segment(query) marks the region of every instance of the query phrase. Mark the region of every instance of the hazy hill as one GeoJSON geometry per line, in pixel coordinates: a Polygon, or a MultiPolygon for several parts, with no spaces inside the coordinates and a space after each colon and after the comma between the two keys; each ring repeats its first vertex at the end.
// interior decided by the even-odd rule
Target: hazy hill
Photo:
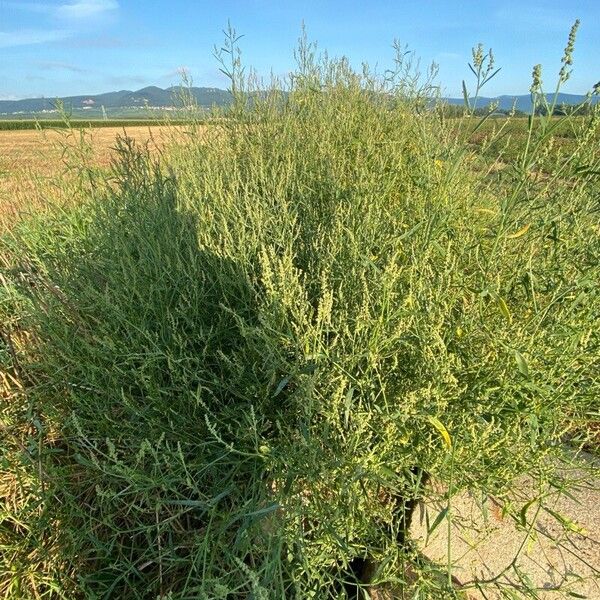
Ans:
{"type": "MultiPolygon", "coordinates": [[[[0,114],[33,113],[55,109],[58,100],[62,101],[66,109],[72,110],[85,109],[122,109],[135,107],[142,108],[146,107],[163,108],[181,105],[179,98],[182,88],[176,86],[165,89],[154,86],[149,86],[136,91],[126,90],[117,91],[94,95],[86,95],[63,97],[36,98],[17,100],[0,100],[0,114]]],[[[230,99],[229,92],[217,88],[193,87],[185,90],[193,95],[199,105],[208,108],[214,105],[222,106],[228,103],[230,99]]]]}
{"type": "MultiPolygon", "coordinates": [[[[498,108],[502,110],[511,110],[514,104],[516,109],[526,113],[531,112],[532,106],[531,97],[530,93],[525,95],[503,95],[496,97],[482,97],[477,99],[477,107],[485,107],[492,103],[498,102],[498,108]]],[[[576,105],[581,103],[585,100],[585,96],[572,94],[559,93],[557,103],[558,107],[564,104],[569,105],[576,105]]],[[[460,105],[464,104],[463,98],[447,98],[446,101],[450,104],[455,104],[460,105]]],[[[547,94],[548,103],[553,101],[553,94],[547,94]]],[[[599,98],[595,97],[592,102],[597,103],[599,98]]]]}
{"type": "MultiPolygon", "coordinates": [[[[107,111],[150,108],[168,108],[182,104],[179,98],[182,91],[191,93],[200,107],[225,106],[232,100],[229,92],[218,88],[198,87],[184,88],[176,86],[165,89],[154,86],[149,86],[136,91],[126,90],[116,91],[95,95],[84,95],[59,98],[55,97],[0,101],[0,115],[31,114],[54,110],[58,99],[62,101],[68,110],[88,110],[92,114],[98,114],[103,108],[107,111]]],[[[519,111],[531,112],[531,98],[529,94],[514,96],[504,95],[493,98],[483,97],[478,99],[477,106],[484,107],[493,102],[499,102],[499,109],[510,110],[514,104],[519,111]]],[[[580,104],[586,96],[560,93],[558,99],[558,104],[580,104]]],[[[451,104],[463,104],[463,98],[448,98],[445,100],[451,104]]],[[[551,94],[547,97],[551,101],[551,94]]],[[[594,101],[598,101],[597,96],[594,101]]]]}

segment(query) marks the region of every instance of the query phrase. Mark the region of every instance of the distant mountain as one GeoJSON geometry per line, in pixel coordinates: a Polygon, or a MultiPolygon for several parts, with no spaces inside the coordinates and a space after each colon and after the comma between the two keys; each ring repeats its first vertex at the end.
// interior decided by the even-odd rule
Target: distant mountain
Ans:
{"type": "MultiPolygon", "coordinates": [[[[531,94],[525,95],[503,95],[496,97],[482,97],[477,99],[477,107],[481,108],[493,103],[497,102],[499,110],[511,110],[514,105],[517,110],[527,113],[531,112],[532,108],[531,94]]],[[[582,95],[559,93],[557,100],[557,106],[559,107],[564,104],[569,105],[577,105],[585,101],[586,96],[582,95]]],[[[460,105],[464,104],[464,98],[446,98],[445,100],[450,104],[460,105]]],[[[553,94],[547,94],[545,98],[551,103],[553,99],[553,94]]],[[[593,103],[598,103],[599,99],[597,96],[593,98],[593,103]]]]}
{"type": "Polygon", "coordinates": [[[181,105],[181,96],[182,92],[193,96],[200,107],[209,108],[215,105],[222,106],[229,103],[231,97],[229,92],[216,88],[199,87],[183,88],[179,86],[175,86],[165,89],[154,86],[149,86],[136,91],[124,90],[94,95],[87,95],[64,97],[37,98],[17,100],[0,100],[0,115],[7,115],[41,113],[56,110],[57,102],[61,100],[67,110],[89,110],[94,112],[103,109],[158,108],[169,108],[181,105]]]}
{"type": "MultiPolygon", "coordinates": [[[[230,93],[219,88],[199,87],[184,88],[180,86],[174,86],[164,89],[154,86],[149,86],[136,91],[124,90],[95,95],[86,95],[65,97],[37,98],[17,100],[0,100],[0,116],[33,116],[54,112],[58,101],[62,101],[67,110],[72,110],[76,115],[87,114],[91,117],[101,115],[103,110],[113,113],[117,111],[126,111],[130,114],[143,109],[160,109],[167,110],[181,105],[181,94],[191,94],[200,107],[225,106],[231,101],[230,93]]],[[[516,109],[525,112],[531,112],[531,98],[528,94],[514,96],[504,95],[493,98],[487,97],[478,98],[476,107],[484,107],[494,102],[498,102],[498,109],[509,110],[515,105],[516,109]]],[[[558,105],[566,104],[575,105],[584,101],[586,96],[560,93],[558,97],[558,105]]],[[[444,100],[451,104],[464,104],[463,98],[448,98],[444,100]]],[[[547,99],[551,102],[552,96],[548,94],[547,99]]],[[[598,96],[593,101],[598,102],[598,96]]]]}

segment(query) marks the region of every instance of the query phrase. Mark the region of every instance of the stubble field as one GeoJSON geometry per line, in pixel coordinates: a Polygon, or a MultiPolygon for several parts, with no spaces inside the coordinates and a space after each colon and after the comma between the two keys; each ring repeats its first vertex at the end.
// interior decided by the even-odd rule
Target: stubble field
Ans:
{"type": "Polygon", "coordinates": [[[141,144],[147,144],[152,153],[157,153],[177,128],[164,126],[135,126],[131,127],[112,127],[88,129],[18,130],[0,130],[0,231],[6,231],[21,217],[47,208],[51,198],[52,203],[73,200],[72,190],[65,186],[66,181],[74,179],[74,171],[81,166],[80,159],[84,159],[89,168],[101,170],[109,168],[111,160],[115,155],[115,144],[118,136],[126,136],[141,144]]]}

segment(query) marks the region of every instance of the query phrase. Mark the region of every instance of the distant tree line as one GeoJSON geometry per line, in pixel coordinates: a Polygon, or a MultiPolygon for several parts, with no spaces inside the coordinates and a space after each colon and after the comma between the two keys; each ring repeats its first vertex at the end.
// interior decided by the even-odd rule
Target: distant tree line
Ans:
{"type": "MultiPolygon", "coordinates": [[[[584,102],[576,105],[566,104],[556,105],[552,111],[552,116],[563,116],[576,115],[583,116],[590,115],[596,106],[589,102],[584,102]]],[[[472,114],[480,117],[490,115],[504,115],[527,116],[527,112],[516,109],[508,109],[496,107],[492,104],[476,108],[472,114]]],[[[436,110],[440,111],[444,116],[452,118],[457,117],[461,117],[471,113],[465,105],[461,104],[454,104],[442,103],[436,105],[436,110]]],[[[551,106],[547,105],[536,106],[535,114],[541,116],[549,114],[551,106]]]]}
{"type": "MultiPolygon", "coordinates": [[[[591,102],[586,102],[576,105],[563,104],[555,107],[552,111],[552,116],[568,116],[572,115],[585,116],[590,115],[594,111],[595,107],[591,102]]],[[[535,109],[535,114],[545,116],[550,113],[550,106],[540,106],[535,109]]]]}
{"type": "Polygon", "coordinates": [[[513,114],[517,116],[524,116],[528,114],[523,111],[515,109],[507,109],[496,107],[492,104],[476,108],[471,112],[464,104],[450,104],[444,103],[436,106],[436,109],[443,113],[447,117],[461,117],[471,113],[475,116],[486,116],[490,114],[507,116],[513,114]]]}

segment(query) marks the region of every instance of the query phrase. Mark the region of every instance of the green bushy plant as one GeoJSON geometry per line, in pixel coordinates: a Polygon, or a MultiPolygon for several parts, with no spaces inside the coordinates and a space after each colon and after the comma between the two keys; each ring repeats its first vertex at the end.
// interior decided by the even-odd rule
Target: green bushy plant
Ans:
{"type": "MultiPolygon", "coordinates": [[[[109,185],[85,205],[58,216],[52,225],[25,224],[7,244],[4,297],[33,338],[21,355],[1,354],[6,365],[21,370],[25,387],[5,413],[15,441],[4,445],[3,467],[18,491],[18,512],[3,503],[2,552],[14,559],[2,576],[7,596],[113,598],[342,598],[363,564],[362,582],[408,589],[408,575],[423,563],[408,534],[411,514],[430,477],[445,484],[446,498],[466,489],[502,496],[521,472],[551,481],[563,440],[592,418],[598,389],[599,276],[597,153],[590,134],[598,115],[591,116],[572,160],[558,164],[551,184],[534,176],[533,143],[500,185],[475,171],[467,137],[427,107],[432,90],[429,79],[420,84],[402,51],[386,75],[355,71],[347,61],[315,56],[315,47],[302,40],[298,52],[299,67],[285,90],[279,81],[267,87],[242,71],[233,32],[220,58],[233,81],[234,106],[207,126],[197,125],[158,162],[127,140],[121,140],[109,185]]],[[[421,597],[459,597],[448,577],[421,579],[421,597]]]]}

